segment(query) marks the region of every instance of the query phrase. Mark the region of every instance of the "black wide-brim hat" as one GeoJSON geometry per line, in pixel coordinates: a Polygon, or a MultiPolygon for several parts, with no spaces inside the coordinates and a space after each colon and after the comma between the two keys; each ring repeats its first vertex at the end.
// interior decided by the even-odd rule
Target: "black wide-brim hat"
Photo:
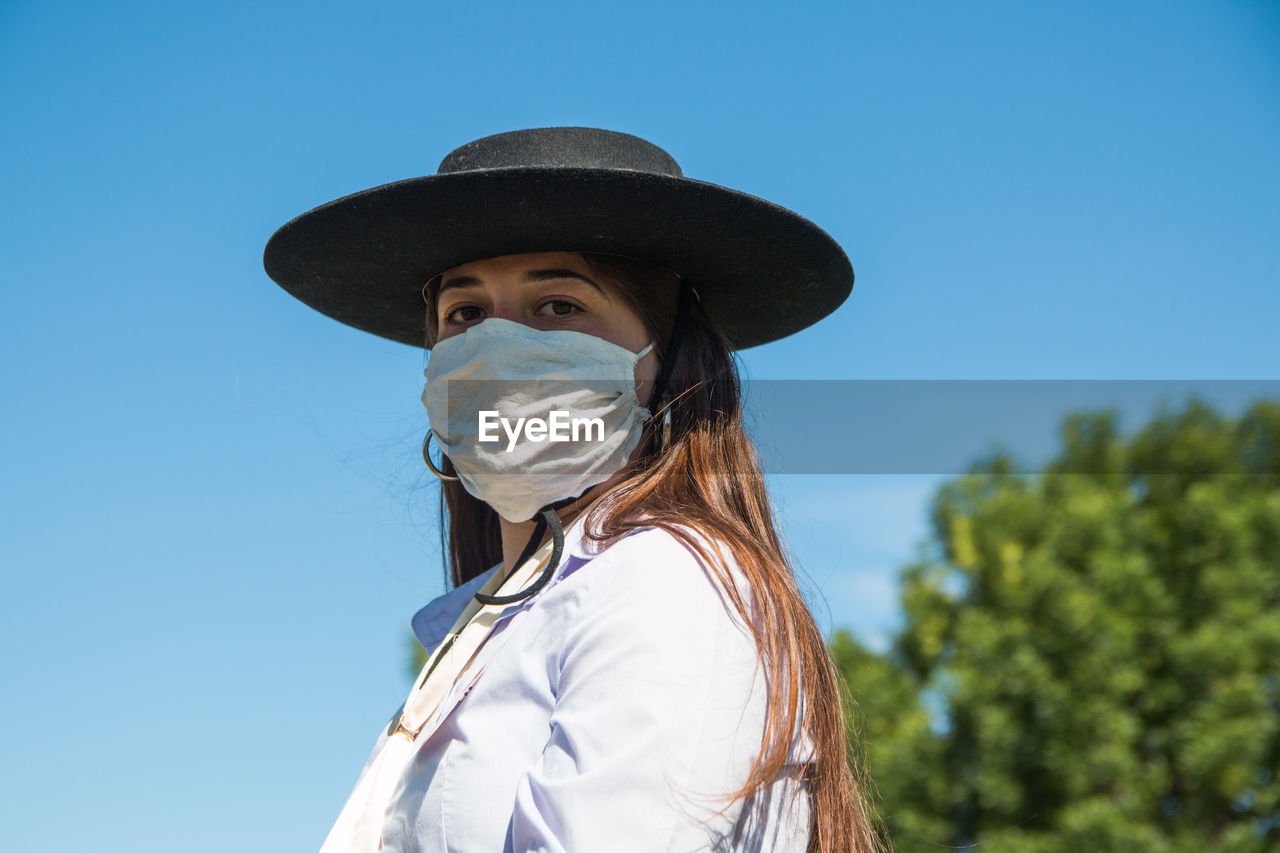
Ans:
{"type": "Polygon", "coordinates": [[[848,297],[855,277],[849,260],[837,242],[815,224],[788,209],[719,185],[685,178],[675,160],[659,147],[632,135],[593,128],[541,128],[502,133],[470,142],[447,155],[434,175],[393,182],[349,195],[308,211],[282,226],[267,242],[263,262],[268,275],[293,296],[322,313],[358,329],[413,346],[427,346],[423,285],[436,274],[472,261],[512,254],[551,251],[593,252],[629,257],[669,269],[694,285],[707,316],[736,350],[755,346],[793,334],[827,316],[848,297]]]}

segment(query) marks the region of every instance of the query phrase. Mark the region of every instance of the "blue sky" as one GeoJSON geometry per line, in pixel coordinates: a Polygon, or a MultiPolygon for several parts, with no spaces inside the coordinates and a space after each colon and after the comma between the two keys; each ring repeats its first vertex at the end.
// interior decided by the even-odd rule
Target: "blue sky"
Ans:
{"type": "MultiPolygon", "coordinates": [[[[781,202],[820,224],[848,249],[858,278],[849,302],[801,336],[743,353],[745,375],[766,379],[1273,379],[1280,363],[1280,10],[1271,2],[705,3],[10,3],[0,4],[0,320],[2,464],[0,674],[8,687],[0,722],[0,816],[9,850],[316,849],[383,723],[404,696],[404,637],[410,613],[442,590],[431,481],[420,464],[422,352],[346,328],[298,304],[262,273],[261,248],[276,226],[317,204],[382,182],[431,173],[448,150],[482,135],[528,126],[593,125],[639,134],[669,150],[687,174],[781,202]]],[[[825,627],[847,626],[873,643],[896,622],[894,572],[914,555],[936,476],[776,476],[778,510],[825,627]]]]}

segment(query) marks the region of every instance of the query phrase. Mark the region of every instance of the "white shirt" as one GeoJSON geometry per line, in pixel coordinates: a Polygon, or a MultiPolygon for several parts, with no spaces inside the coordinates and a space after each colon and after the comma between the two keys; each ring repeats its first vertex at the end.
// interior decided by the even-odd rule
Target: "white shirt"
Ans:
{"type": "MultiPolygon", "coordinates": [[[[636,531],[595,555],[583,549],[580,523],[567,530],[564,556],[551,582],[536,595],[504,609],[468,669],[464,670],[414,745],[414,754],[392,795],[382,825],[382,850],[403,853],[507,851],[804,851],[808,838],[808,798],[799,777],[812,752],[807,739],[797,738],[786,774],[753,798],[731,802],[719,799],[742,786],[760,748],[766,695],[755,644],[713,575],[671,534],[655,527],[636,531]]],[[[415,634],[429,651],[435,647],[494,569],[428,604],[412,618],[415,634]]],[[[374,758],[389,736],[384,731],[375,745],[374,758]]]]}

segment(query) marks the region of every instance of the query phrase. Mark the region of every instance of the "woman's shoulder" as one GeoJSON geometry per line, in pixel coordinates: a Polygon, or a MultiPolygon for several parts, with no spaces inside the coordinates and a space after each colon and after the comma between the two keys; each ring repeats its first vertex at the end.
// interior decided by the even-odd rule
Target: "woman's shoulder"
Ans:
{"type": "Polygon", "coordinates": [[[727,545],[686,526],[673,530],[653,525],[634,530],[609,543],[595,546],[586,541],[574,552],[591,558],[560,578],[554,588],[548,589],[548,605],[576,623],[593,623],[597,628],[621,635],[634,634],[652,644],[687,644],[686,648],[719,646],[720,654],[739,654],[755,660],[755,646],[750,630],[735,601],[734,588],[738,599],[749,605],[750,598],[742,592],[746,585],[727,545]]]}
{"type": "MultiPolygon", "coordinates": [[[[724,539],[684,525],[675,530],[654,526],[641,528],[613,542],[581,571],[584,623],[593,623],[602,636],[610,624],[618,627],[610,636],[640,637],[640,642],[665,651],[677,670],[712,685],[727,707],[741,710],[744,704],[751,705],[751,714],[737,718],[745,726],[750,719],[762,726],[767,696],[761,670],[763,662],[753,633],[728,590],[731,583],[750,617],[756,602],[747,576],[724,539]],[[718,571],[708,560],[720,560],[718,571]]],[[[788,763],[800,765],[812,760],[814,746],[799,719],[788,763]]]]}
{"type": "Polygon", "coordinates": [[[687,525],[671,528],[654,524],[638,528],[604,545],[594,545],[585,539],[576,551],[588,560],[574,574],[581,578],[580,583],[603,589],[610,588],[646,597],[651,594],[670,596],[675,594],[728,601],[726,581],[731,581],[741,591],[745,591],[745,580],[731,550],[723,540],[687,525]]]}

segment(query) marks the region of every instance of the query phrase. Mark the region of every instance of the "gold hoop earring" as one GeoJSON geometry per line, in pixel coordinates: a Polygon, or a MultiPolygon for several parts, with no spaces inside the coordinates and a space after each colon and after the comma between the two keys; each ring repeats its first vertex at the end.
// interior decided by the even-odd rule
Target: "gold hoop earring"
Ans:
{"type": "Polygon", "coordinates": [[[423,457],[426,464],[430,471],[443,481],[449,482],[460,480],[458,476],[448,474],[439,469],[431,460],[429,454],[429,448],[434,431],[429,431],[423,446],[423,457]]]}

